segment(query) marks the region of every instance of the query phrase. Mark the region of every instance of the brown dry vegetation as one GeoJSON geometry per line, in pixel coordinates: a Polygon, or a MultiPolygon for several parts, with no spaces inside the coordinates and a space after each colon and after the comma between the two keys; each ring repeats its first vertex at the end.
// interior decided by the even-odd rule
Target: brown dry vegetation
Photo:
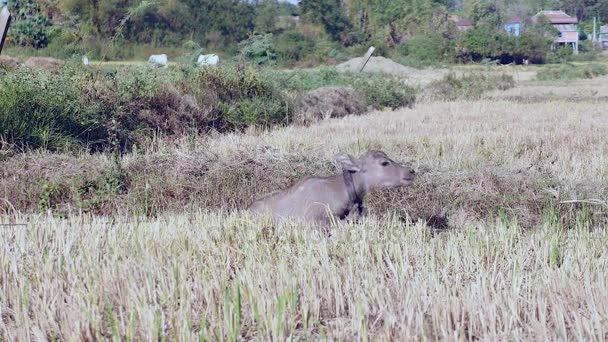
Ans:
{"type": "Polygon", "coordinates": [[[38,152],[0,155],[0,223],[23,223],[27,226],[4,227],[0,239],[0,285],[0,340],[52,339],[71,340],[85,338],[135,340],[164,338],[186,340],[202,337],[208,340],[361,339],[608,340],[608,258],[606,253],[608,216],[608,119],[603,98],[569,100],[583,87],[600,91],[604,85],[595,80],[578,81],[570,92],[559,83],[528,82],[512,90],[495,92],[477,101],[423,102],[414,108],[329,119],[308,127],[286,127],[268,131],[185,137],[178,142],[156,141],[114,161],[109,155],[67,155],[38,152]],[[356,154],[369,148],[383,149],[395,160],[413,165],[420,176],[411,188],[374,194],[367,199],[371,217],[363,223],[336,227],[329,237],[310,227],[270,225],[266,219],[235,212],[256,197],[284,187],[301,177],[336,172],[330,158],[339,150],[356,154]],[[445,228],[447,219],[448,231],[430,230],[419,218],[438,228],[445,228]],[[525,101],[516,96],[540,96],[539,101],[525,101]],[[559,98],[542,95],[546,93],[564,91],[559,98]]]}
{"type": "Polygon", "coordinates": [[[294,121],[300,124],[308,124],[315,123],[321,120],[331,118],[340,118],[351,114],[355,115],[364,113],[367,109],[361,95],[351,88],[343,87],[320,87],[320,88],[310,91],[302,95],[298,102],[297,116],[294,121]]]}
{"type": "Polygon", "coordinates": [[[550,225],[525,233],[510,223],[499,222],[487,230],[470,228],[432,236],[424,226],[405,226],[397,220],[374,221],[335,229],[331,239],[303,227],[274,227],[240,216],[201,213],[188,215],[173,215],[150,221],[77,217],[61,220],[44,217],[16,217],[29,227],[6,228],[0,236],[2,284],[0,336],[7,340],[59,339],[66,340],[117,338],[121,340],[192,340],[199,337],[209,340],[259,340],[312,339],[348,340],[369,338],[381,340],[424,339],[552,340],[573,339],[603,341],[606,337],[608,259],[604,250],[608,239],[605,231],[566,230],[550,225]]]}
{"type": "MultiPolygon", "coordinates": [[[[608,142],[604,136],[608,121],[601,106],[586,103],[548,102],[543,105],[484,100],[475,102],[434,103],[392,112],[376,112],[363,116],[332,119],[310,127],[287,127],[264,133],[232,134],[187,140],[176,145],[160,142],[121,159],[120,168],[106,155],[82,155],[77,157],[39,153],[17,155],[4,160],[0,181],[1,196],[7,200],[0,207],[3,212],[10,213],[13,207],[30,213],[49,208],[67,215],[85,211],[101,214],[151,214],[199,208],[231,209],[243,207],[256,196],[286,186],[300,177],[334,172],[331,156],[340,149],[356,154],[371,147],[383,149],[400,161],[412,163],[421,175],[414,186],[404,191],[392,191],[374,195],[369,200],[372,211],[382,215],[393,210],[416,219],[442,213],[476,221],[494,217],[502,212],[517,218],[527,227],[532,227],[542,219],[544,211],[553,206],[563,209],[566,216],[575,205],[557,205],[562,200],[606,199],[608,174],[605,157],[608,152],[608,142]]],[[[601,222],[604,216],[596,215],[601,222]]]]}

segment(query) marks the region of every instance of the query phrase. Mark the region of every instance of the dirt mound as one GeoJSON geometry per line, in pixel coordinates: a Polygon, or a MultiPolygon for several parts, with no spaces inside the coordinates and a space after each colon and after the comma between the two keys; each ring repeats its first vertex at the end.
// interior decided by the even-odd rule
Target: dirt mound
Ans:
{"type": "Polygon", "coordinates": [[[36,69],[40,69],[50,71],[55,71],[60,69],[65,63],[64,61],[53,58],[47,57],[30,57],[25,63],[25,65],[31,68],[36,69]]]}
{"type": "Polygon", "coordinates": [[[4,67],[8,69],[15,69],[19,67],[22,64],[20,60],[16,58],[8,56],[0,56],[0,67],[4,67]]]}
{"type": "MultiPolygon", "coordinates": [[[[397,63],[390,59],[381,56],[377,57],[371,57],[364,69],[364,72],[381,72],[405,76],[419,73],[419,70],[397,63]]],[[[358,57],[342,63],[337,66],[337,70],[356,72],[358,72],[363,61],[363,57],[358,57]]]]}
{"type": "Polygon", "coordinates": [[[298,114],[295,121],[300,124],[307,125],[324,119],[331,118],[342,117],[352,114],[360,114],[366,112],[366,106],[359,95],[352,88],[338,87],[322,87],[308,92],[302,96],[298,102],[298,114]]]}
{"type": "MultiPolygon", "coordinates": [[[[433,80],[443,77],[446,72],[445,70],[435,69],[429,69],[421,70],[406,66],[405,66],[385,57],[377,56],[379,57],[371,57],[364,69],[364,72],[380,72],[402,77],[407,77],[408,81],[412,81],[414,83],[425,84],[433,80]]],[[[336,66],[338,71],[349,72],[359,72],[363,58],[361,57],[357,57],[342,63],[336,66]]]]}

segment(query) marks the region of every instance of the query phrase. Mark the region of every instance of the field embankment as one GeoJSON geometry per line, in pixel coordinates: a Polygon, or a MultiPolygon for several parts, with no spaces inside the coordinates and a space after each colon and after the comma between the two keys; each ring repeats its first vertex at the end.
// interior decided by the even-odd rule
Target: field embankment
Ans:
{"type": "Polygon", "coordinates": [[[542,105],[489,100],[474,101],[461,101],[423,104],[415,108],[334,119],[309,127],[286,127],[264,132],[237,133],[180,140],[177,144],[160,141],[123,156],[118,162],[107,155],[59,155],[42,152],[15,155],[4,160],[0,185],[7,203],[0,203],[3,212],[10,213],[13,207],[26,212],[51,210],[68,215],[82,211],[100,214],[155,214],[197,208],[234,209],[243,207],[256,196],[284,187],[301,177],[336,172],[330,158],[340,149],[355,154],[370,148],[383,149],[398,161],[412,163],[421,175],[410,189],[377,194],[369,199],[372,212],[378,214],[396,212],[414,219],[447,213],[458,223],[483,221],[501,214],[516,218],[527,227],[535,226],[551,210],[557,209],[562,220],[572,223],[580,215],[601,220],[602,207],[588,206],[583,203],[559,204],[565,200],[606,199],[608,141],[604,135],[608,122],[602,107],[589,103],[548,102],[542,105]]]}
{"type": "Polygon", "coordinates": [[[351,73],[340,73],[331,67],[287,73],[270,69],[260,70],[252,67],[227,65],[218,67],[198,68],[190,66],[177,66],[166,69],[151,69],[146,66],[133,66],[121,68],[86,68],[71,62],[53,70],[38,70],[23,66],[14,69],[0,66],[0,131],[2,135],[2,148],[39,148],[61,152],[78,150],[99,151],[110,149],[129,151],[134,144],[143,144],[155,138],[174,139],[186,136],[237,131],[253,126],[267,128],[298,123],[314,123],[321,117],[335,117],[347,114],[360,114],[372,109],[411,107],[415,103],[417,90],[400,82],[398,78],[388,75],[363,76],[351,73]],[[309,91],[333,85],[314,98],[326,107],[323,111],[309,101],[309,91]],[[349,100],[355,97],[361,102],[351,111],[349,100]]]}

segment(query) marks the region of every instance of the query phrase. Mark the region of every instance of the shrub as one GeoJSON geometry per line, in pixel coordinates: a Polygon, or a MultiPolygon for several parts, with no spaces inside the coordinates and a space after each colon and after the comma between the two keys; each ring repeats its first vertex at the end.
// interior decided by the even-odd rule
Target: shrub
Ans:
{"type": "Polygon", "coordinates": [[[23,68],[3,76],[0,80],[0,131],[5,139],[9,142],[21,146],[40,147],[52,150],[71,148],[80,143],[94,144],[108,137],[104,127],[105,117],[94,103],[88,103],[81,95],[85,88],[85,81],[71,69],[65,69],[60,75],[54,75],[44,72],[33,71],[23,68]]]}
{"type": "Polygon", "coordinates": [[[451,101],[461,99],[478,99],[487,91],[497,89],[504,90],[512,88],[516,83],[511,75],[502,74],[498,76],[488,76],[481,74],[474,74],[458,77],[452,74],[448,74],[441,79],[432,82],[425,88],[425,94],[427,98],[435,100],[451,101]]]}
{"type": "Polygon", "coordinates": [[[255,35],[239,43],[240,51],[241,56],[247,60],[255,63],[256,64],[271,64],[275,62],[276,58],[275,50],[272,38],[272,34],[266,34],[262,35],[255,35]]]}
{"type": "Polygon", "coordinates": [[[442,37],[435,35],[416,35],[409,39],[406,43],[401,45],[401,53],[420,62],[427,63],[434,63],[440,61],[442,58],[443,53],[442,49],[443,41],[442,37]]]}
{"type": "Polygon", "coordinates": [[[288,97],[269,81],[263,78],[253,69],[237,70],[231,67],[213,67],[189,70],[159,70],[146,67],[130,67],[115,71],[104,72],[91,70],[72,63],[68,63],[55,74],[23,68],[13,72],[7,72],[0,80],[0,130],[4,141],[22,147],[45,148],[51,150],[80,147],[95,150],[117,145],[122,149],[129,149],[133,143],[141,143],[157,134],[178,137],[194,130],[202,133],[210,129],[225,131],[237,129],[252,125],[268,126],[287,123],[293,107],[288,97]]]}
{"type": "Polygon", "coordinates": [[[274,44],[276,48],[277,59],[282,62],[285,63],[304,60],[308,55],[314,55],[316,45],[314,40],[297,31],[290,30],[276,36],[274,40],[274,44]]]}
{"type": "Polygon", "coordinates": [[[192,86],[199,89],[198,96],[216,98],[220,104],[214,112],[214,116],[221,119],[215,121],[215,126],[224,130],[229,129],[241,128],[252,125],[268,126],[278,124],[287,124],[292,106],[287,98],[272,81],[250,67],[240,71],[230,67],[212,67],[200,69],[196,72],[192,80],[192,86]]]}
{"type": "Polygon", "coordinates": [[[297,70],[286,72],[266,71],[268,77],[272,79],[281,87],[295,92],[302,91],[307,91],[326,86],[344,86],[351,87],[361,95],[365,100],[366,104],[375,108],[379,108],[388,107],[392,108],[412,106],[415,102],[417,90],[404,84],[396,77],[386,74],[373,74],[367,73],[363,75],[347,72],[339,72],[335,67],[320,67],[312,70],[297,70]]]}
{"type": "Polygon", "coordinates": [[[365,96],[367,104],[372,106],[377,109],[381,109],[387,107],[394,109],[401,107],[411,107],[415,104],[416,93],[415,89],[404,84],[399,80],[382,75],[376,75],[369,77],[358,77],[354,79],[353,85],[359,92],[365,96]]]}
{"type": "Polygon", "coordinates": [[[557,66],[553,66],[547,67],[537,73],[536,79],[541,81],[562,80],[570,80],[584,78],[593,78],[599,76],[608,74],[608,68],[604,65],[596,63],[580,65],[571,64],[571,62],[557,66]]]}
{"type": "MultiPolygon", "coordinates": [[[[214,66],[199,68],[189,66],[182,68],[152,69],[147,66],[128,66],[117,70],[86,68],[76,61],[71,61],[53,71],[38,71],[23,67],[15,71],[0,71],[4,75],[0,80],[0,127],[3,141],[18,146],[54,150],[83,148],[93,151],[114,148],[129,150],[135,144],[142,144],[155,136],[178,137],[195,132],[202,134],[212,130],[222,132],[240,130],[250,126],[266,127],[289,124],[293,121],[295,105],[293,101],[300,93],[326,86],[351,87],[362,104],[353,107],[394,108],[414,105],[417,91],[389,75],[340,73],[334,68],[327,67],[312,71],[304,70],[289,72],[270,70],[259,72],[254,67],[214,66]]],[[[348,110],[347,99],[343,107],[348,110]]]]}
{"type": "Polygon", "coordinates": [[[13,0],[9,2],[9,7],[13,16],[14,21],[10,27],[10,36],[17,45],[24,46],[28,46],[37,49],[45,47],[48,43],[48,31],[52,24],[49,18],[42,14],[39,3],[33,1],[17,0],[13,0]]]}

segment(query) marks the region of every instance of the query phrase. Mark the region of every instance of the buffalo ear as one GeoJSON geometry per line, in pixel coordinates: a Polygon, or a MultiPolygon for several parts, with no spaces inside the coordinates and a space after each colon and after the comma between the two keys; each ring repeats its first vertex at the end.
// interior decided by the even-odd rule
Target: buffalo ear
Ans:
{"type": "Polygon", "coordinates": [[[339,153],[334,156],[334,160],[340,165],[342,169],[347,171],[354,172],[360,172],[360,168],[357,159],[348,154],[344,153],[339,153]]]}

